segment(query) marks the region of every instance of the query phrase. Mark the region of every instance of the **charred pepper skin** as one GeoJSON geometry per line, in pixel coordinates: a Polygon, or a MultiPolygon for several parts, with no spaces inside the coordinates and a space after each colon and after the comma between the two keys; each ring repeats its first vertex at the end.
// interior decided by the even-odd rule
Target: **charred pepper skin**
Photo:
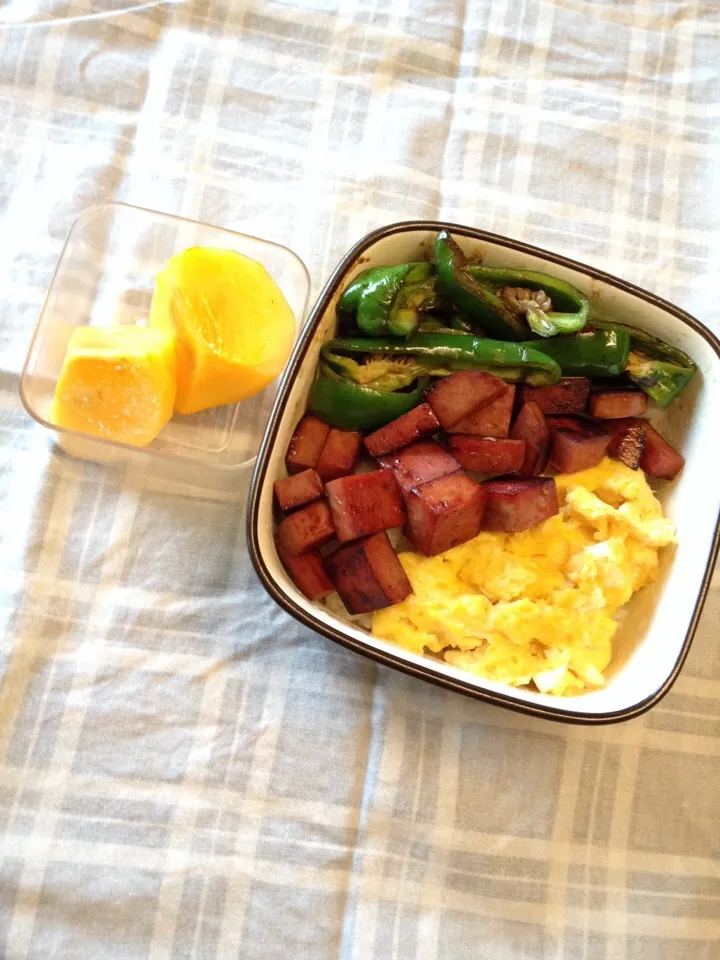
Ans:
{"type": "Polygon", "coordinates": [[[528,330],[502,301],[470,276],[464,269],[467,263],[464,253],[446,230],[439,232],[435,242],[435,259],[440,291],[459,311],[493,337],[498,339],[518,341],[527,336],[528,330]]]}
{"type": "Polygon", "coordinates": [[[489,334],[500,339],[521,340],[533,332],[543,338],[576,332],[584,328],[587,322],[590,308],[588,299],[573,285],[543,273],[512,268],[499,268],[468,262],[461,249],[448,232],[443,230],[439,233],[435,243],[435,256],[440,291],[458,308],[489,334]],[[532,300],[524,304],[527,325],[499,293],[500,289],[506,287],[523,287],[538,291],[542,290],[550,297],[555,309],[548,313],[532,300]]]}
{"type": "Polygon", "coordinates": [[[630,349],[630,337],[627,331],[621,328],[609,327],[603,330],[589,329],[570,336],[561,336],[542,341],[527,341],[524,345],[540,351],[553,358],[561,367],[563,376],[582,376],[590,378],[620,377],[625,371],[630,349]]]}
{"type": "Polygon", "coordinates": [[[681,366],[671,361],[665,361],[631,349],[626,368],[626,372],[631,381],[650,397],[663,409],[667,408],[685,388],[695,375],[697,366],[681,366]]]}
{"type": "Polygon", "coordinates": [[[533,385],[552,385],[563,375],[557,362],[537,348],[535,344],[520,344],[494,340],[463,333],[443,333],[417,333],[407,338],[351,338],[330,340],[323,348],[323,357],[332,365],[336,359],[357,354],[375,357],[406,357],[410,371],[414,360],[416,375],[445,376],[457,370],[471,369],[484,370],[510,382],[523,382],[533,385]]]}
{"type": "Polygon", "coordinates": [[[627,331],[630,341],[630,350],[625,371],[630,380],[642,390],[662,408],[667,408],[685,388],[695,375],[697,368],[693,360],[681,350],[646,332],[627,325],[610,321],[593,321],[594,325],[607,330],[610,326],[627,331]]]}
{"type": "Polygon", "coordinates": [[[310,391],[309,409],[331,426],[351,430],[374,430],[407,412],[421,402],[432,376],[446,376],[456,371],[472,369],[488,371],[507,381],[543,385],[555,383],[561,377],[561,369],[555,361],[530,346],[488,339],[452,331],[443,333],[418,333],[408,338],[388,337],[366,338],[359,337],[331,340],[323,346],[318,375],[310,391]]]}

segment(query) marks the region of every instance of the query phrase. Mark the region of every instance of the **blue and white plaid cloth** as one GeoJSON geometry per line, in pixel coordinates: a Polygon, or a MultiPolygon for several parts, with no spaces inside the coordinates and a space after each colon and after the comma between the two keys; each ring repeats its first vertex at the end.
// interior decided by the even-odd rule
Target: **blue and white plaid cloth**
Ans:
{"type": "Polygon", "coordinates": [[[648,715],[624,725],[594,729],[551,725],[471,702],[380,668],[303,629],[273,605],[251,571],[244,540],[245,482],[224,495],[167,486],[135,470],[109,470],[59,454],[19,405],[17,379],[68,226],[88,206],[114,198],[239,229],[288,244],[308,263],[316,293],[336,261],[365,231],[394,220],[421,217],[463,222],[520,238],[592,264],[660,293],[719,330],[717,285],[720,251],[720,8],[715,0],[206,0],[126,3],[121,0],[5,0],[0,9],[0,953],[3,960],[181,960],[333,960],[714,960],[720,953],[720,599],[716,581],[687,665],[669,697],[648,715]]]}

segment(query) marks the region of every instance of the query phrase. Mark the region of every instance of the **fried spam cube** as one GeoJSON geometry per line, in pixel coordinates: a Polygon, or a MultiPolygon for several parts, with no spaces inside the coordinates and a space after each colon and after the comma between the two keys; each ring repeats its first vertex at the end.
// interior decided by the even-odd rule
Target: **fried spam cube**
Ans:
{"type": "Polygon", "coordinates": [[[648,399],[646,394],[638,390],[607,390],[594,392],[590,397],[589,404],[589,411],[592,416],[602,419],[615,419],[631,417],[642,417],[647,411],[648,399]]]}
{"type": "Polygon", "coordinates": [[[362,433],[331,428],[324,444],[317,463],[316,469],[322,481],[327,482],[334,479],[351,474],[355,468],[360,452],[362,437],[362,433]]]}
{"type": "Polygon", "coordinates": [[[536,402],[544,414],[561,415],[582,413],[586,408],[591,385],[589,378],[583,377],[569,377],[561,379],[553,385],[537,387],[531,387],[526,385],[522,387],[522,403],[531,400],[536,402]]]}
{"type": "Polygon", "coordinates": [[[325,566],[333,585],[350,614],[368,613],[402,601],[412,592],[412,588],[386,533],[382,531],[362,540],[341,547],[325,559],[325,566]]]}
{"type": "Polygon", "coordinates": [[[445,430],[451,428],[474,411],[488,404],[507,391],[507,386],[504,381],[484,371],[465,370],[455,373],[437,380],[427,392],[426,398],[439,422],[445,430]]]}
{"type": "Polygon", "coordinates": [[[274,492],[277,503],[283,511],[288,512],[322,497],[324,491],[323,484],[317,472],[311,468],[301,472],[279,480],[274,483],[274,492]]]}
{"type": "Polygon", "coordinates": [[[277,536],[282,550],[286,555],[295,556],[315,548],[329,540],[335,533],[331,512],[327,502],[322,499],[290,514],[281,521],[277,529],[277,536]]]}
{"type": "Polygon", "coordinates": [[[669,444],[653,426],[645,421],[638,421],[644,423],[645,437],[645,443],[640,462],[640,466],[646,474],[653,477],[671,480],[675,478],[684,466],[685,458],[669,444]]]}
{"type": "Polygon", "coordinates": [[[423,403],[407,413],[365,437],[364,442],[367,452],[373,457],[379,457],[406,446],[412,442],[434,433],[440,429],[440,425],[429,404],[423,403]]]}
{"type": "Polygon", "coordinates": [[[550,436],[543,412],[534,401],[528,401],[522,407],[510,431],[511,439],[524,439],[526,443],[525,459],[519,471],[521,475],[530,476],[542,473],[546,466],[548,457],[550,436]]]}
{"type": "Polygon", "coordinates": [[[481,529],[495,531],[516,532],[528,529],[540,523],[559,512],[559,505],[556,485],[554,478],[535,478],[521,479],[514,479],[486,481],[483,485],[486,495],[486,505],[481,529]]]}
{"type": "Polygon", "coordinates": [[[516,385],[507,385],[507,391],[487,405],[480,408],[456,423],[448,432],[485,437],[508,437],[513,414],[516,392],[516,385]]]}
{"type": "Polygon", "coordinates": [[[587,435],[566,431],[557,431],[553,434],[550,461],[550,465],[560,473],[572,473],[584,470],[598,465],[604,457],[611,439],[610,433],[587,435]]]}
{"type": "Polygon", "coordinates": [[[611,433],[611,440],[607,451],[609,456],[620,461],[632,469],[639,469],[646,441],[645,421],[631,418],[612,421],[608,426],[611,433]]]}
{"type": "Polygon", "coordinates": [[[456,459],[435,441],[420,441],[392,454],[379,458],[378,462],[384,468],[392,470],[399,486],[406,495],[412,488],[459,470],[460,466],[456,459]]]}
{"type": "Polygon", "coordinates": [[[392,471],[382,469],[375,471],[336,479],[326,484],[326,493],[338,539],[341,543],[367,536],[401,525],[405,518],[405,510],[401,494],[392,471]]]}
{"type": "Polygon", "coordinates": [[[335,589],[326,572],[320,552],[316,550],[312,550],[296,555],[288,554],[276,536],[276,544],[280,558],[288,573],[295,584],[309,600],[314,601],[321,599],[329,595],[335,589]]]}
{"type": "Polygon", "coordinates": [[[330,430],[329,426],[312,414],[307,414],[300,421],[291,439],[286,456],[286,466],[289,474],[297,473],[310,468],[316,468],[322,450],[330,430]]]}
{"type": "Polygon", "coordinates": [[[460,435],[451,435],[448,441],[449,450],[464,469],[475,471],[486,474],[506,474],[518,472],[525,461],[526,443],[523,439],[488,438],[460,435]]]}
{"type": "Polygon", "coordinates": [[[485,493],[482,487],[461,470],[415,488],[408,493],[407,504],[408,517],[407,530],[408,537],[425,556],[432,556],[472,539],[479,533],[485,502],[485,493]]]}

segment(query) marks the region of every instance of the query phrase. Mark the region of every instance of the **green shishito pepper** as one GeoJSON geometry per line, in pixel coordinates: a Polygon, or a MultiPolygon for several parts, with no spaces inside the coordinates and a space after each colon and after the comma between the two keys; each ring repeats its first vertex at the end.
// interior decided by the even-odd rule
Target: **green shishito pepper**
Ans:
{"type": "Polygon", "coordinates": [[[554,384],[562,375],[556,362],[533,346],[492,340],[458,332],[418,333],[406,339],[376,338],[351,338],[330,340],[323,348],[323,360],[338,372],[359,382],[367,383],[387,376],[389,369],[393,374],[393,386],[397,387],[399,377],[407,379],[425,374],[431,376],[446,376],[455,371],[471,369],[484,370],[510,382],[525,382],[533,386],[554,384]],[[366,359],[362,364],[353,358],[358,355],[366,359]]]}
{"type": "Polygon", "coordinates": [[[561,369],[554,360],[530,346],[486,339],[450,330],[442,333],[419,333],[407,338],[351,338],[331,340],[323,346],[319,374],[310,392],[309,408],[330,425],[342,429],[371,430],[388,423],[420,403],[431,377],[447,376],[455,371],[473,369],[488,371],[507,381],[522,382],[537,386],[555,383],[561,376],[561,369]]]}
{"type": "Polygon", "coordinates": [[[328,365],[321,362],[318,376],[312,386],[307,407],[330,426],[343,430],[372,431],[386,424],[408,412],[420,403],[429,384],[428,377],[416,378],[412,389],[389,391],[381,390],[355,382],[340,375],[328,365]]]}
{"type": "Polygon", "coordinates": [[[433,265],[427,262],[414,262],[393,266],[372,268],[355,279],[343,293],[338,303],[338,310],[342,313],[355,313],[359,329],[368,335],[379,336],[387,334],[395,336],[406,336],[416,331],[420,322],[420,313],[434,308],[438,303],[433,265]]]}
{"type": "Polygon", "coordinates": [[[447,231],[443,230],[438,234],[435,245],[435,256],[439,289],[456,307],[493,336],[507,340],[523,340],[530,331],[544,338],[573,333],[583,329],[588,319],[589,303],[586,297],[573,285],[540,272],[510,268],[499,268],[468,262],[463,252],[447,231]],[[511,305],[511,300],[500,295],[500,290],[519,287],[531,293],[542,290],[551,300],[553,309],[548,311],[531,297],[520,302],[520,314],[511,305]]]}
{"type": "Polygon", "coordinates": [[[564,376],[583,376],[591,378],[621,376],[625,370],[630,349],[630,337],[626,330],[616,327],[609,327],[602,330],[590,329],[568,336],[561,336],[540,342],[536,341],[529,341],[522,345],[534,348],[553,358],[560,366],[564,376]]]}
{"type": "Polygon", "coordinates": [[[688,384],[695,374],[697,369],[693,360],[684,352],[649,334],[625,324],[608,321],[593,320],[593,324],[605,330],[610,326],[626,331],[630,341],[630,349],[625,371],[632,381],[662,408],[667,408],[688,384]]]}

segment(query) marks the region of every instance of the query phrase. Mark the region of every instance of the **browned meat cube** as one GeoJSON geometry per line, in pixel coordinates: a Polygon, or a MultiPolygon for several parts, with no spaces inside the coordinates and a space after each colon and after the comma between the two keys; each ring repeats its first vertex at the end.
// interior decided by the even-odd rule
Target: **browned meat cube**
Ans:
{"type": "Polygon", "coordinates": [[[347,431],[331,428],[321,452],[316,469],[321,479],[325,482],[353,473],[359,456],[362,439],[361,433],[353,431],[347,431]]]}
{"type": "Polygon", "coordinates": [[[522,407],[510,431],[511,438],[526,440],[526,447],[525,458],[521,467],[518,472],[525,476],[540,474],[546,468],[549,451],[549,442],[550,436],[543,412],[534,401],[528,401],[522,407]]]}
{"type": "Polygon", "coordinates": [[[508,437],[514,406],[516,391],[515,385],[506,385],[508,389],[496,399],[487,405],[475,411],[455,424],[448,432],[485,437],[508,437]]]}
{"type": "Polygon", "coordinates": [[[437,380],[427,392],[426,398],[439,422],[446,430],[456,425],[459,421],[479,408],[485,406],[507,391],[506,383],[491,374],[481,371],[466,370],[458,372],[437,380]]]}
{"type": "Polygon", "coordinates": [[[590,396],[589,411],[592,416],[602,419],[614,419],[632,417],[642,417],[647,411],[648,399],[646,394],[638,390],[608,390],[595,392],[590,396]]]}
{"type": "Polygon", "coordinates": [[[295,556],[288,554],[276,537],[276,542],[279,555],[289,575],[296,585],[309,600],[314,601],[324,598],[333,591],[334,587],[325,570],[320,552],[315,549],[295,556]]]}
{"type": "Polygon", "coordinates": [[[364,444],[369,454],[373,457],[379,457],[405,446],[416,440],[434,433],[440,429],[440,425],[429,404],[423,403],[407,413],[365,437],[364,444]]]}
{"type": "Polygon", "coordinates": [[[409,581],[385,531],[341,548],[325,558],[325,566],[340,597],[350,614],[361,614],[380,609],[404,600],[412,591],[409,581]]]}
{"type": "Polygon", "coordinates": [[[392,471],[382,469],[373,472],[344,477],[329,482],[326,486],[326,492],[339,542],[344,542],[366,536],[401,525],[405,518],[405,510],[402,497],[392,471]]]}
{"type": "Polygon", "coordinates": [[[486,503],[482,529],[494,531],[516,532],[531,528],[559,512],[559,505],[555,480],[551,478],[534,478],[530,479],[487,480],[483,485],[486,495],[486,503]]]}
{"type": "Polygon", "coordinates": [[[286,466],[289,474],[294,474],[309,468],[316,468],[321,452],[326,440],[330,429],[328,425],[312,414],[307,414],[301,420],[297,426],[289,445],[286,457],[286,466]]]}
{"type": "Polygon", "coordinates": [[[594,422],[584,417],[578,416],[553,415],[544,417],[546,424],[551,436],[559,430],[580,434],[589,435],[595,432],[605,432],[607,426],[603,426],[598,429],[594,422]]]}
{"type": "Polygon", "coordinates": [[[553,385],[538,387],[523,386],[521,399],[523,403],[531,400],[537,403],[544,414],[571,414],[582,413],[586,407],[591,385],[590,380],[585,377],[569,377],[563,378],[553,385]]]}
{"type": "Polygon", "coordinates": [[[417,487],[409,492],[407,500],[408,521],[407,526],[407,536],[425,556],[432,556],[472,539],[479,533],[485,502],[485,494],[482,486],[474,481],[461,470],[417,487]]]}
{"type": "Polygon", "coordinates": [[[414,487],[461,469],[459,463],[445,450],[438,444],[432,441],[421,441],[408,446],[397,452],[380,458],[378,461],[382,467],[392,470],[399,486],[405,494],[414,487]]]}
{"type": "Polygon", "coordinates": [[[564,431],[556,431],[553,435],[550,465],[561,473],[573,473],[596,466],[601,462],[608,448],[611,438],[609,433],[586,436],[581,434],[564,431]]]}
{"type": "Polygon", "coordinates": [[[643,424],[645,433],[645,442],[640,464],[645,473],[650,476],[669,480],[674,479],[684,466],[685,458],[668,443],[651,424],[646,421],[637,421],[643,424]]]}
{"type": "Polygon", "coordinates": [[[463,468],[487,474],[501,474],[518,472],[524,462],[526,445],[525,439],[483,438],[471,436],[451,435],[448,442],[449,450],[463,468]]]}
{"type": "Polygon", "coordinates": [[[288,512],[322,497],[323,493],[323,484],[317,472],[311,468],[300,473],[279,480],[274,483],[274,492],[278,504],[283,511],[288,512]]]}
{"type": "Polygon", "coordinates": [[[646,440],[646,435],[644,425],[645,421],[637,420],[633,418],[612,421],[608,426],[612,436],[607,452],[612,457],[622,462],[632,469],[637,469],[640,465],[641,460],[646,440]]]}
{"type": "Polygon", "coordinates": [[[295,556],[308,551],[326,542],[335,534],[335,530],[329,506],[326,501],[321,500],[300,509],[283,519],[277,527],[277,538],[284,555],[295,556]]]}

